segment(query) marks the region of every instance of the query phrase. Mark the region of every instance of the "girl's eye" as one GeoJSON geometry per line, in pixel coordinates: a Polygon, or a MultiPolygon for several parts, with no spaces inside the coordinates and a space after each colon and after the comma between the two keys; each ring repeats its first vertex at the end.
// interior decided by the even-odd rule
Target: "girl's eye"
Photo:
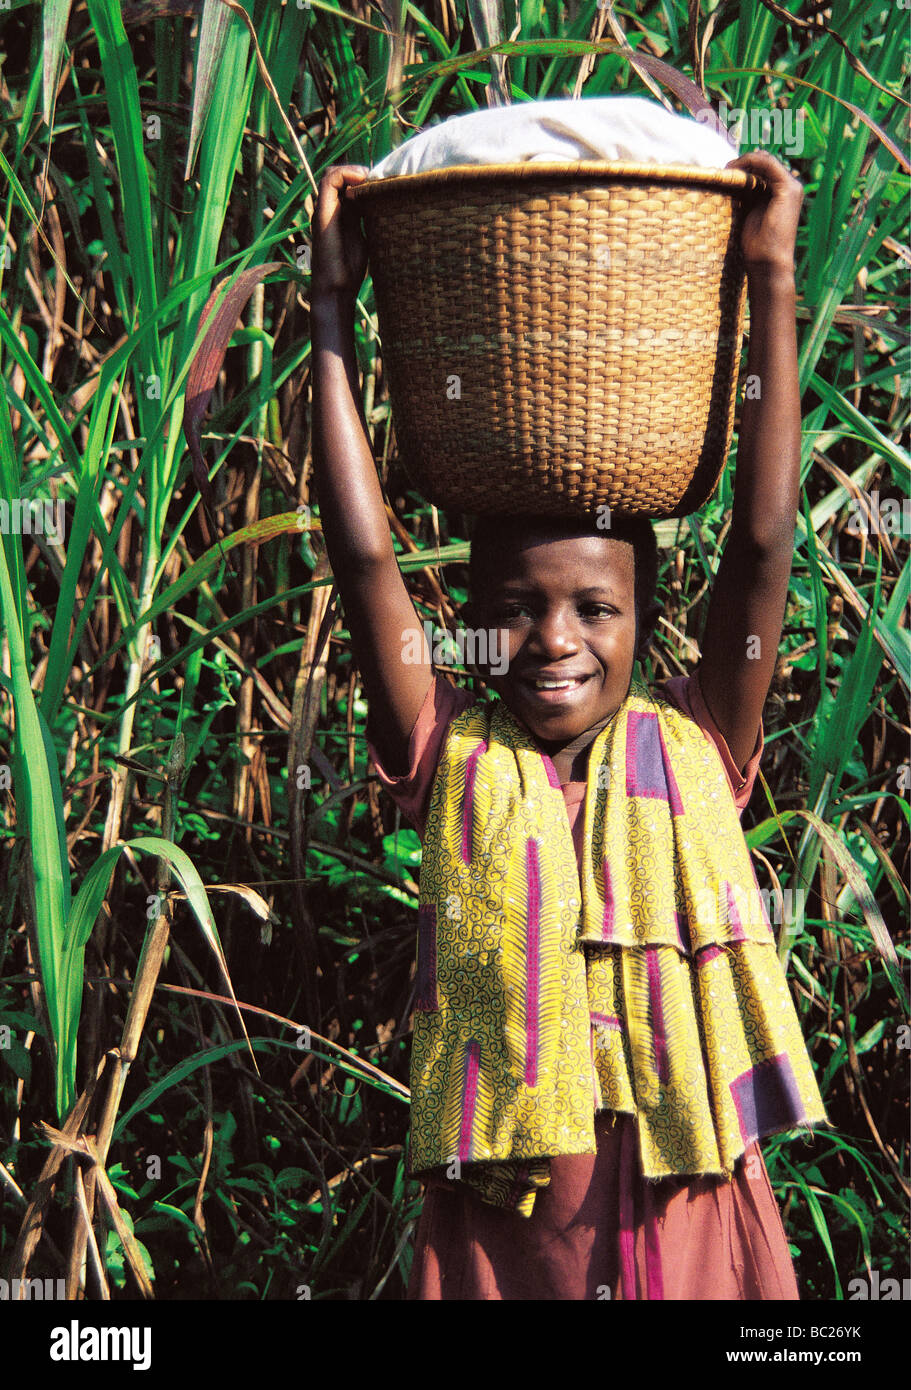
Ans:
{"type": "Polygon", "coordinates": [[[583,605],[581,611],[586,616],[601,617],[610,616],[613,611],[609,604],[592,602],[583,605]]]}

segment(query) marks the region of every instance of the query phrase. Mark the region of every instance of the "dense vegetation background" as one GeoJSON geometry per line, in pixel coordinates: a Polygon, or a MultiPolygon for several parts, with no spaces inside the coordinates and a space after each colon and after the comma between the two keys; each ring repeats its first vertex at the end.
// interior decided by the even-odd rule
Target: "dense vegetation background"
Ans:
{"type": "MultiPolygon", "coordinates": [[[[743,820],[761,884],[782,894],[781,948],[833,1129],[812,1139],[763,1144],[807,1300],[849,1297],[851,1281],[906,1273],[909,1035],[905,998],[909,849],[909,586],[907,242],[907,18],[897,3],[666,0],[505,4],[506,68],[482,55],[481,7],[456,0],[374,3],[163,0],[12,3],[0,9],[0,374],[2,825],[0,908],[0,1275],[67,1278],[69,1295],[198,1299],[401,1299],[421,1190],[402,1171],[419,849],[367,766],[362,691],[330,583],[310,482],[309,227],[315,183],[330,162],[372,163],[426,123],[485,104],[493,80],[513,99],[646,91],[617,38],[689,72],[712,98],[746,112],[743,148],[774,133],[751,113],[780,111],[776,145],[807,188],[797,260],[803,431],[802,505],[780,661],[766,709],[761,783],[743,820]],[[231,276],[230,299],[200,353],[199,323],[211,289],[231,276]],[[195,467],[182,426],[187,403],[206,458],[195,467]]],[[[411,491],[398,463],[369,279],[357,318],[364,401],[398,548],[421,616],[452,628],[465,595],[465,536],[411,491]]],[[[659,525],[663,613],[648,680],[691,670],[730,511],[733,465],[700,515],[659,525]]]]}

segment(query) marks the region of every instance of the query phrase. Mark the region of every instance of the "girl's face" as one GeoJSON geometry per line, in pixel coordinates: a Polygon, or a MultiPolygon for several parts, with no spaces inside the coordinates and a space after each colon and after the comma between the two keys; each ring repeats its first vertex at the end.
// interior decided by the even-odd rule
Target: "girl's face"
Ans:
{"type": "Polygon", "coordinates": [[[508,664],[502,674],[485,673],[485,680],[540,742],[559,748],[614,716],[629,692],[638,637],[634,597],[634,548],[629,542],[591,534],[557,539],[526,537],[517,545],[506,540],[500,553],[490,549],[485,554],[483,591],[473,596],[472,616],[479,626],[499,630],[500,652],[508,653],[508,664]]]}

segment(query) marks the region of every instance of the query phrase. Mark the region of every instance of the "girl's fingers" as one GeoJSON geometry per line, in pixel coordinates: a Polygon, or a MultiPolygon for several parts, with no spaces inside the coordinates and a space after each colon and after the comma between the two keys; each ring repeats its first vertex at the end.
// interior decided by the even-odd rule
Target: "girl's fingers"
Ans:
{"type": "Polygon", "coordinates": [[[366,178],[368,171],[365,166],[349,165],[330,166],[320,186],[322,191],[323,186],[334,191],[337,195],[343,192],[346,186],[362,183],[366,178]]]}
{"type": "Polygon", "coordinates": [[[780,161],[767,151],[758,150],[745,153],[726,165],[752,174],[761,180],[760,197],[744,219],[741,244],[748,265],[757,266],[779,263],[793,265],[793,254],[804,191],[801,184],[780,161]]]}
{"type": "Polygon", "coordinates": [[[364,181],[368,171],[366,166],[347,165],[330,166],[325,172],[318,188],[316,216],[319,229],[324,231],[344,197],[346,187],[355,185],[364,181]]]}
{"type": "Polygon", "coordinates": [[[356,289],[362,280],[366,266],[366,243],[360,230],[357,211],[346,197],[346,188],[362,183],[369,172],[365,166],[353,165],[330,166],[324,173],[318,189],[317,204],[311,224],[314,232],[314,283],[325,289],[356,289]]]}
{"type": "Polygon", "coordinates": [[[802,188],[798,180],[778,159],[766,151],[751,151],[730,162],[726,168],[737,168],[759,175],[773,188],[784,188],[792,185],[796,188],[802,188]]]}
{"type": "Polygon", "coordinates": [[[324,173],[319,185],[318,196],[332,192],[338,194],[346,185],[363,182],[368,172],[364,166],[354,166],[336,165],[328,168],[324,173]]]}

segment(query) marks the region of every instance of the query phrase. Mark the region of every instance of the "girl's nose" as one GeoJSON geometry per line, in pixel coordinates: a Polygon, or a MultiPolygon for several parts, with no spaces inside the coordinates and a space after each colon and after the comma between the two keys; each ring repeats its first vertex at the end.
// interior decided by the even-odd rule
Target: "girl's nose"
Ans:
{"type": "Polygon", "coordinates": [[[553,612],[541,615],[535,625],[533,639],[547,657],[553,659],[574,653],[579,647],[579,641],[575,626],[568,615],[558,612],[553,612]]]}

